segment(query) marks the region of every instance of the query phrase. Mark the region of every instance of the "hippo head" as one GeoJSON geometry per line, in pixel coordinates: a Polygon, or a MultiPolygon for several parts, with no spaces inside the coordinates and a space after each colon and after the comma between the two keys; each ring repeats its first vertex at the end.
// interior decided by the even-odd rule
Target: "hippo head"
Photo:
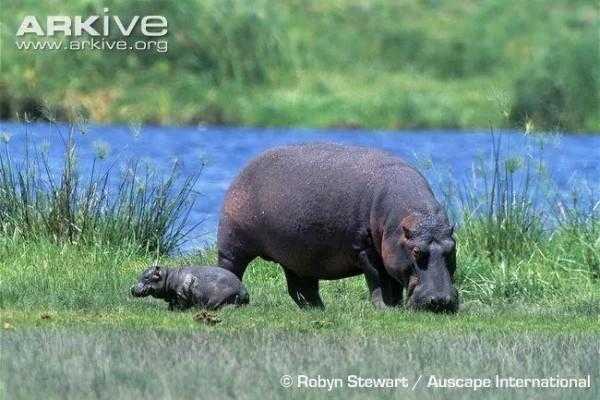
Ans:
{"type": "Polygon", "coordinates": [[[160,266],[152,266],[144,271],[141,275],[137,284],[131,287],[131,294],[136,297],[142,297],[151,296],[160,298],[164,290],[166,281],[164,271],[161,270],[160,266]]]}
{"type": "Polygon", "coordinates": [[[447,218],[443,212],[431,214],[412,214],[402,220],[400,235],[396,236],[393,248],[388,250],[388,254],[393,251],[392,263],[385,263],[390,274],[405,284],[407,291],[407,304],[409,308],[439,312],[455,312],[458,308],[458,293],[454,286],[454,274],[456,267],[456,243],[453,237],[453,227],[448,222],[447,218]]]}

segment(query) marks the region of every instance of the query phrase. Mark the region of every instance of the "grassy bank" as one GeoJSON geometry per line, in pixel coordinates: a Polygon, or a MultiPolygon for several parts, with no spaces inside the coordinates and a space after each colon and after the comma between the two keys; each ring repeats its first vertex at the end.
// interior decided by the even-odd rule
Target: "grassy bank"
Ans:
{"type": "MultiPolygon", "coordinates": [[[[62,4],[7,0],[4,5],[12,13],[2,13],[2,50],[0,86],[0,117],[13,119],[17,112],[40,117],[40,108],[47,105],[60,118],[66,119],[74,112],[81,112],[97,122],[134,121],[170,124],[193,123],[262,125],[297,125],[317,127],[417,128],[432,127],[521,127],[527,121],[543,129],[597,131],[599,126],[600,86],[597,34],[600,22],[597,5],[592,1],[560,2],[540,0],[515,4],[497,0],[459,2],[411,2],[341,0],[327,3],[311,0],[281,1],[263,0],[258,2],[206,0],[186,2],[109,1],[97,6],[81,0],[62,4]],[[19,50],[15,45],[15,33],[24,15],[37,15],[43,22],[46,15],[104,15],[103,7],[108,7],[110,16],[163,15],[169,20],[168,52],[142,51],[79,51],[19,50]]],[[[130,39],[143,39],[137,31],[130,39]]]]}
{"type": "MultiPolygon", "coordinates": [[[[376,314],[369,302],[365,282],[361,277],[322,283],[323,298],[329,309],[325,314],[318,312],[300,313],[287,294],[283,272],[276,264],[258,260],[251,266],[245,280],[250,292],[252,306],[245,309],[224,311],[226,323],[216,326],[228,332],[265,327],[269,329],[289,331],[309,331],[313,329],[361,335],[373,328],[383,334],[437,329],[440,321],[455,326],[457,330],[479,327],[483,329],[560,331],[566,330],[595,332],[600,329],[598,322],[600,283],[589,265],[566,258],[567,254],[548,250],[566,244],[557,238],[540,247],[537,255],[512,268],[471,255],[472,249],[467,245],[459,247],[458,263],[460,267],[457,281],[461,294],[463,315],[458,317],[414,314],[400,310],[376,314]],[[415,324],[405,324],[407,318],[415,324]]],[[[101,246],[80,247],[43,241],[24,241],[3,239],[0,245],[2,284],[0,303],[5,321],[17,327],[36,325],[100,326],[107,325],[138,327],[188,328],[195,325],[191,313],[165,313],[165,304],[159,301],[134,299],[129,294],[129,287],[135,282],[140,271],[154,260],[154,255],[140,255],[135,249],[101,246]],[[50,314],[49,320],[40,320],[41,314],[50,314]]],[[[213,264],[217,261],[213,252],[202,254],[162,259],[168,265],[195,264],[213,264]]],[[[459,232],[458,243],[467,243],[471,239],[459,232]]],[[[571,254],[579,250],[569,246],[571,254]]],[[[592,250],[598,255],[597,243],[592,250]]]]}
{"type": "Polygon", "coordinates": [[[181,176],[179,162],[174,162],[169,171],[157,171],[149,161],[134,157],[126,161],[117,158],[106,163],[110,147],[102,142],[94,142],[94,157],[89,171],[83,175],[78,164],[78,148],[75,136],[86,134],[86,127],[73,125],[67,133],[57,128],[53,139],[62,144],[62,166],[54,169],[49,152],[49,145],[33,140],[26,129],[23,148],[15,149],[10,146],[10,133],[2,133],[0,149],[0,236],[27,239],[45,238],[57,243],[66,243],[74,245],[117,246],[142,252],[170,253],[178,249],[194,226],[186,225],[186,218],[195,203],[196,194],[195,189],[199,173],[186,177],[181,176]]]}
{"type": "MultiPolygon", "coordinates": [[[[251,265],[244,279],[251,295],[251,306],[208,313],[167,311],[166,303],[153,299],[133,299],[128,290],[141,269],[154,260],[152,256],[141,256],[135,251],[103,247],[77,247],[44,242],[13,242],[3,238],[0,249],[1,383],[7,398],[23,399],[36,398],[39,393],[50,399],[127,398],[135,396],[169,398],[263,398],[266,392],[273,398],[321,398],[326,390],[292,388],[283,390],[278,381],[283,374],[316,376],[407,377],[412,385],[422,373],[425,379],[414,392],[405,388],[381,390],[340,388],[327,395],[337,398],[396,398],[400,392],[404,398],[538,398],[596,398],[600,353],[599,283],[579,267],[564,263],[555,269],[542,255],[538,262],[530,261],[507,273],[500,265],[477,264],[463,251],[459,252],[461,309],[457,315],[414,313],[399,309],[381,312],[371,306],[364,281],[360,277],[321,284],[326,310],[299,311],[287,294],[283,273],[277,265],[258,260],[251,265]],[[446,377],[493,377],[499,375],[521,377],[591,377],[595,385],[591,389],[488,389],[481,391],[426,388],[430,374],[446,377]],[[540,272],[554,270],[555,276],[545,276],[540,272]]],[[[215,263],[215,256],[210,254],[163,260],[166,264],[215,263]]]]}

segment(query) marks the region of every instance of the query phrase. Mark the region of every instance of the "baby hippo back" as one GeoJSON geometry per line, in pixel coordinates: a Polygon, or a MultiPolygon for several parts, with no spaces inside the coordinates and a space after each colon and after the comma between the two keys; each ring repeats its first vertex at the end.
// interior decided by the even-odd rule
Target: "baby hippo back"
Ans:
{"type": "Polygon", "coordinates": [[[178,308],[200,307],[201,308],[214,309],[230,304],[237,305],[249,303],[249,297],[246,288],[236,275],[222,268],[209,266],[199,267],[194,266],[181,268],[169,283],[177,294],[177,304],[178,308]]]}

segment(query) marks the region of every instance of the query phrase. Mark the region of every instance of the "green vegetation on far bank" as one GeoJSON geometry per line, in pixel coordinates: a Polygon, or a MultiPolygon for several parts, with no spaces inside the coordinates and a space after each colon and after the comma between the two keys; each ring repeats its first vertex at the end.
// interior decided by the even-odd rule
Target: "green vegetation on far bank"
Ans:
{"type": "MultiPolygon", "coordinates": [[[[544,130],[598,131],[600,124],[600,51],[598,44],[599,17],[597,4],[592,0],[507,2],[498,0],[450,2],[427,1],[415,2],[342,0],[330,2],[311,0],[280,1],[200,0],[182,2],[110,1],[96,5],[83,0],[64,3],[5,0],[2,7],[12,12],[2,12],[2,52],[0,64],[0,118],[14,118],[17,113],[40,117],[42,108],[48,107],[62,120],[79,111],[94,121],[111,122],[135,121],[168,124],[190,123],[329,127],[422,128],[522,127],[526,122],[544,130]],[[168,52],[19,50],[15,45],[17,27],[25,15],[37,15],[43,22],[46,15],[103,15],[103,7],[108,7],[111,15],[164,15],[169,21],[168,52]]],[[[138,33],[129,40],[143,39],[138,33]]]]}

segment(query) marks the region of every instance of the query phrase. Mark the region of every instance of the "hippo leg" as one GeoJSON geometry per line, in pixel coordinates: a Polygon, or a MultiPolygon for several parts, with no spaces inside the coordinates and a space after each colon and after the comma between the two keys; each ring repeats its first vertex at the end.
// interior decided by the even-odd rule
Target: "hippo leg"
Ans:
{"type": "Polygon", "coordinates": [[[213,294],[206,304],[205,308],[214,310],[219,309],[225,306],[235,306],[244,305],[249,303],[249,298],[246,293],[246,296],[242,296],[237,292],[229,294],[227,288],[217,288],[214,295],[213,294]],[[217,294],[220,290],[223,294],[221,297],[217,294]]]}
{"type": "Polygon", "coordinates": [[[364,273],[365,277],[369,290],[371,298],[371,302],[378,308],[385,308],[386,306],[383,297],[383,290],[381,282],[380,275],[379,271],[374,267],[370,260],[368,256],[367,251],[361,251],[359,254],[359,264],[364,273]]]}
{"type": "Polygon", "coordinates": [[[284,270],[287,282],[288,289],[288,293],[300,308],[312,307],[325,308],[319,294],[319,283],[318,279],[300,277],[290,270],[284,267],[284,270]]]}
{"type": "Polygon", "coordinates": [[[233,273],[241,280],[248,265],[252,260],[258,256],[255,247],[245,231],[238,226],[238,224],[225,213],[220,220],[217,240],[218,256],[218,266],[227,270],[233,273]]]}
{"type": "Polygon", "coordinates": [[[378,259],[373,246],[373,241],[371,237],[371,230],[367,228],[365,229],[359,229],[352,245],[352,247],[356,252],[358,259],[358,265],[365,275],[365,277],[373,305],[378,308],[384,308],[388,306],[384,300],[383,278],[382,274],[384,271],[378,259]]]}
{"type": "Polygon", "coordinates": [[[227,270],[233,273],[241,280],[248,265],[256,256],[248,256],[245,252],[239,251],[219,251],[218,256],[218,266],[227,270]]]}
{"type": "Polygon", "coordinates": [[[175,300],[171,301],[170,300],[168,307],[169,311],[183,311],[190,308],[190,306],[183,303],[179,301],[175,300]]]}
{"type": "Polygon", "coordinates": [[[364,273],[371,296],[372,303],[378,308],[384,308],[401,304],[402,296],[402,285],[389,275],[382,266],[372,251],[366,250],[358,252],[359,264],[364,273]]]}
{"type": "Polygon", "coordinates": [[[387,306],[398,306],[402,305],[403,285],[395,279],[388,274],[385,270],[381,270],[380,276],[383,292],[383,300],[387,306]]]}

